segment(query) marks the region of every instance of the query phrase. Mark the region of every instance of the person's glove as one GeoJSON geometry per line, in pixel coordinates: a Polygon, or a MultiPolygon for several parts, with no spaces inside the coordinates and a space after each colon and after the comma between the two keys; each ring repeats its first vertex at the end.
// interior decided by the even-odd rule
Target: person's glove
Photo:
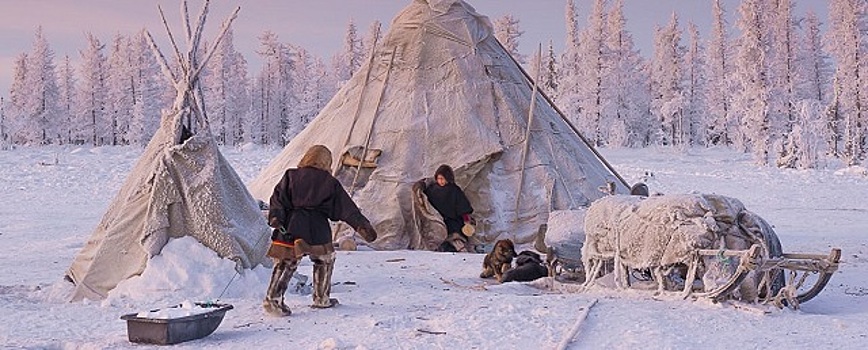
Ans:
{"type": "Polygon", "coordinates": [[[464,224],[468,224],[474,226],[476,225],[476,220],[468,214],[463,214],[462,216],[464,224]]]}
{"type": "Polygon", "coordinates": [[[366,222],[358,227],[357,231],[362,238],[369,242],[374,242],[377,238],[377,233],[371,224],[366,222]]]}
{"type": "Polygon", "coordinates": [[[272,217],[269,222],[269,226],[273,228],[281,228],[283,227],[282,223],[280,223],[277,217],[272,217]]]}
{"type": "Polygon", "coordinates": [[[277,228],[273,229],[271,237],[272,241],[278,240],[276,241],[285,241],[286,239],[286,231],[282,226],[277,228]]]}

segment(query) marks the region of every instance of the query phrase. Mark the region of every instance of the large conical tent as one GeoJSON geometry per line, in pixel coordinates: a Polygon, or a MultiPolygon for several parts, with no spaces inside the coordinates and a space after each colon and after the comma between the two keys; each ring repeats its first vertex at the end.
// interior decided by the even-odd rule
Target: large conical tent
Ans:
{"type": "Polygon", "coordinates": [[[183,8],[189,50],[183,55],[172,41],[178,58],[178,71],[172,71],[148,33],[152,47],[159,57],[165,73],[173,80],[177,93],[172,110],[164,113],[160,126],[99,224],[68,270],[67,275],[75,285],[71,300],[104,298],[119,282],[143,272],[149,258],[158,254],[171,237],[191,236],[223,257],[233,259],[240,268],[250,268],[260,263],[264,256],[269,229],[257,204],[233,169],[222,155],[209,130],[197,84],[200,71],[236,15],[238,10],[225,22],[219,36],[200,63],[197,53],[208,6],[207,0],[195,28],[190,29],[185,2],[183,8]]]}
{"type": "MultiPolygon", "coordinates": [[[[486,242],[509,237],[520,244],[532,241],[552,210],[579,208],[604,195],[601,189],[613,186],[615,194],[629,192],[626,184],[566,120],[546,97],[535,91],[532,80],[494,37],[490,21],[462,0],[415,0],[397,15],[383,41],[372,54],[370,61],[349,80],[309,126],[293,139],[277,157],[248,185],[254,197],[267,200],[285,169],[295,166],[309,145],[322,144],[333,150],[337,167],[334,171],[381,236],[373,245],[379,249],[425,249],[424,224],[414,204],[413,183],[431,175],[440,164],[448,164],[455,168],[457,184],[465,190],[474,208],[478,226],[474,238],[486,242]]],[[[336,234],[341,239],[346,233],[346,227],[338,227],[336,234]]]]}

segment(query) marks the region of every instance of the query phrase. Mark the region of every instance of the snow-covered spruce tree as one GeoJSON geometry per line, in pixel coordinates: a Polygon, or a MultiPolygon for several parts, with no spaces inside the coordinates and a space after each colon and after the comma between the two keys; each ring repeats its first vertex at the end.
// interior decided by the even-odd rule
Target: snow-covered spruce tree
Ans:
{"type": "Polygon", "coordinates": [[[65,56],[59,69],[59,90],[58,113],[55,119],[57,123],[56,130],[60,136],[58,140],[60,144],[74,144],[72,131],[81,127],[80,125],[76,125],[78,120],[75,116],[79,109],[76,104],[77,102],[77,94],[76,79],[73,67],[68,56],[65,56]]]}
{"type": "Polygon", "coordinates": [[[0,95],[0,150],[7,150],[9,147],[7,130],[6,125],[6,116],[5,112],[6,108],[6,99],[0,95]]]}
{"type": "Polygon", "coordinates": [[[108,90],[106,78],[107,72],[107,61],[104,51],[105,46],[92,34],[88,32],[87,37],[88,46],[81,53],[81,61],[80,70],[81,80],[79,85],[78,96],[80,110],[77,114],[77,118],[80,118],[76,125],[83,125],[82,129],[72,131],[74,139],[84,141],[95,146],[102,146],[110,133],[107,127],[108,122],[107,107],[108,90]]]}
{"type": "Polygon", "coordinates": [[[283,147],[287,142],[285,135],[288,125],[289,109],[293,103],[291,90],[293,82],[291,74],[294,63],[290,49],[287,45],[279,42],[276,34],[267,31],[260,37],[261,45],[257,52],[262,58],[264,63],[254,82],[254,87],[251,93],[251,98],[253,99],[251,115],[253,120],[249,126],[252,138],[261,144],[276,147],[283,147]]]}
{"type": "Polygon", "coordinates": [[[558,91],[560,84],[559,65],[553,45],[553,43],[550,39],[546,50],[543,55],[541,65],[542,71],[539,78],[540,89],[548,96],[552,98],[558,95],[558,91]]]}
{"type": "Polygon", "coordinates": [[[658,28],[655,33],[654,54],[651,63],[651,112],[660,126],[657,141],[660,145],[685,145],[688,124],[685,119],[685,100],[683,82],[683,65],[684,49],[681,45],[681,32],[678,26],[677,14],[673,13],[669,22],[665,27],[658,28]]]}
{"type": "Polygon", "coordinates": [[[519,52],[519,41],[521,36],[524,32],[520,30],[520,20],[512,15],[508,14],[494,20],[494,27],[495,37],[504,47],[510,55],[522,64],[526,63],[526,58],[519,52]]]}
{"type": "Polygon", "coordinates": [[[565,11],[566,34],[564,47],[564,51],[561,56],[560,75],[560,85],[553,99],[565,114],[569,121],[577,127],[580,125],[580,117],[582,109],[579,103],[579,69],[578,65],[580,61],[579,40],[579,29],[576,14],[576,8],[573,0],[567,0],[565,11]]]}
{"type": "Polygon", "coordinates": [[[796,155],[802,153],[798,150],[800,145],[791,133],[799,118],[796,105],[799,99],[798,88],[798,49],[800,41],[793,17],[793,11],[794,5],[792,0],[776,0],[772,4],[769,22],[770,26],[770,53],[769,57],[770,99],[770,131],[772,144],[777,144],[777,167],[794,168],[799,163],[796,155]]]}
{"type": "MultiPolygon", "coordinates": [[[[819,19],[810,11],[802,22],[803,35],[797,36],[793,35],[793,57],[789,60],[793,61],[792,80],[792,88],[790,104],[795,120],[785,127],[780,146],[777,166],[804,169],[820,166],[820,154],[831,150],[837,136],[832,130],[834,124],[825,118],[829,115],[823,106],[828,106],[828,77],[832,74],[827,56],[822,50],[819,19]]],[[[784,19],[780,19],[774,23],[782,24],[784,19]]],[[[781,9],[778,14],[783,14],[787,10],[781,9]]],[[[778,6],[786,3],[782,0],[778,6]]],[[[779,43],[779,37],[774,40],[779,43]]],[[[779,59],[774,60],[779,64],[779,59]]]]}
{"type": "MultiPolygon", "coordinates": [[[[830,89],[830,78],[832,74],[832,69],[828,55],[823,49],[822,38],[820,27],[820,22],[815,13],[808,11],[803,22],[803,34],[797,69],[799,81],[798,91],[800,100],[810,100],[819,102],[819,106],[829,106],[830,89]]],[[[823,122],[819,127],[820,135],[825,141],[823,147],[819,147],[818,151],[823,150],[829,154],[835,151],[838,139],[836,128],[838,124],[837,120],[824,119],[830,115],[821,110],[823,122]]]]}
{"type": "Polygon", "coordinates": [[[824,111],[825,128],[827,135],[827,150],[826,154],[831,157],[840,158],[843,141],[843,135],[842,126],[844,117],[842,116],[841,89],[837,76],[834,75],[831,85],[831,93],[830,100],[824,111]]]}
{"type": "Polygon", "coordinates": [[[209,74],[203,82],[205,98],[208,102],[207,106],[210,126],[218,144],[234,146],[240,142],[242,133],[241,129],[242,121],[247,115],[249,107],[249,100],[247,69],[247,63],[242,54],[235,49],[233,30],[229,29],[225,34],[214,54],[208,63],[209,74]]]}
{"type": "Polygon", "coordinates": [[[594,146],[603,146],[605,142],[602,130],[603,115],[604,81],[604,69],[607,65],[608,55],[605,44],[606,36],[605,28],[606,20],[606,14],[605,10],[606,0],[595,0],[592,11],[589,15],[587,25],[580,34],[579,41],[579,53],[580,59],[577,64],[578,74],[576,74],[578,91],[578,104],[581,109],[578,127],[594,146]]]}
{"type": "Polygon", "coordinates": [[[108,58],[107,86],[108,90],[107,103],[107,110],[109,122],[108,128],[109,132],[108,139],[103,143],[111,145],[128,144],[123,138],[129,126],[129,120],[134,106],[133,81],[131,71],[130,47],[129,40],[121,34],[116,34],[112,41],[108,58]]]}
{"type": "Polygon", "coordinates": [[[806,169],[818,167],[819,163],[819,156],[824,145],[825,141],[823,133],[823,106],[819,101],[812,99],[802,99],[794,103],[797,116],[796,122],[793,126],[786,139],[782,140],[782,147],[785,151],[777,161],[780,167],[782,162],[790,168],[806,169]]]}
{"type": "Polygon", "coordinates": [[[608,14],[606,27],[607,37],[605,41],[606,50],[609,54],[604,70],[604,79],[603,120],[603,131],[608,145],[616,147],[633,146],[644,146],[648,138],[649,126],[649,95],[647,89],[647,77],[642,70],[645,64],[635,48],[632,36],[626,29],[626,20],[623,13],[623,0],[617,0],[608,14]]]}
{"type": "Polygon", "coordinates": [[[688,30],[690,41],[685,58],[684,85],[685,108],[684,113],[686,141],[690,146],[699,145],[704,145],[706,138],[705,132],[708,128],[703,124],[707,119],[706,115],[707,107],[704,93],[707,82],[704,73],[705,69],[704,54],[703,56],[704,49],[701,44],[701,39],[698,29],[694,23],[688,23],[688,30]]]}
{"type": "Polygon", "coordinates": [[[739,13],[738,26],[741,30],[734,62],[733,80],[734,88],[732,112],[741,119],[739,125],[742,132],[734,139],[734,144],[738,149],[746,152],[751,151],[757,164],[762,165],[768,165],[769,160],[770,140],[769,97],[770,91],[770,83],[768,77],[768,29],[766,25],[766,3],[760,0],[744,0],[739,7],[739,13]]]}
{"type": "Polygon", "coordinates": [[[830,27],[827,36],[828,50],[837,64],[834,78],[835,96],[832,102],[832,119],[840,118],[841,145],[840,150],[841,157],[847,165],[858,165],[866,158],[866,127],[868,127],[868,70],[868,38],[868,4],[863,0],[832,0],[830,7],[830,27]]]}
{"type": "Polygon", "coordinates": [[[132,84],[134,103],[128,129],[123,137],[131,144],[145,146],[159,127],[162,109],[168,107],[163,97],[163,92],[169,90],[165,77],[161,72],[155,56],[148,43],[145,30],[142,30],[130,39],[130,57],[132,84]]]}
{"type": "Polygon", "coordinates": [[[53,126],[57,124],[54,119],[57,113],[57,103],[59,95],[54,59],[54,53],[47,42],[40,25],[37,29],[31,51],[27,56],[25,81],[31,94],[25,97],[24,109],[23,113],[24,118],[23,129],[26,144],[47,144],[57,142],[58,134],[53,130],[53,126]]]}
{"type": "Polygon", "coordinates": [[[702,124],[705,128],[705,145],[729,145],[733,143],[734,136],[738,131],[738,123],[731,111],[731,93],[730,84],[731,62],[730,45],[728,40],[726,16],[720,0],[714,0],[712,9],[712,25],[710,37],[706,50],[706,69],[705,74],[707,81],[705,88],[705,100],[707,108],[706,118],[702,124]]]}
{"type": "Polygon", "coordinates": [[[342,49],[333,58],[332,65],[337,77],[338,83],[341,86],[349,80],[352,76],[360,67],[366,55],[362,50],[362,42],[358,35],[358,31],[353,19],[351,19],[347,26],[347,30],[345,35],[342,49]]]}
{"type": "Polygon", "coordinates": [[[27,61],[27,53],[20,53],[14,61],[13,70],[13,79],[9,94],[9,99],[5,105],[5,126],[10,144],[25,144],[25,135],[22,130],[23,123],[25,119],[24,114],[26,100],[30,93],[29,87],[26,83],[27,61]]]}
{"type": "Polygon", "coordinates": [[[332,96],[325,94],[330,86],[324,65],[321,60],[302,48],[295,47],[297,58],[293,73],[296,83],[293,87],[293,93],[297,102],[290,114],[290,124],[286,134],[287,138],[291,140],[311,122],[332,96]]]}

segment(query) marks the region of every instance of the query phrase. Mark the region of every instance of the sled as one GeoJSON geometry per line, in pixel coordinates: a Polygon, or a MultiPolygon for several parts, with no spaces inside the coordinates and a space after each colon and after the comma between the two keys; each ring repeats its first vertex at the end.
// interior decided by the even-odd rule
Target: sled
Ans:
{"type": "MultiPolygon", "coordinates": [[[[684,297],[705,298],[716,302],[739,299],[736,294],[744,282],[752,281],[756,284],[757,302],[782,308],[787,307],[796,310],[804,303],[814,298],[823,290],[837,270],[841,256],[841,249],[833,247],[828,254],[782,253],[776,235],[769,235],[745,250],[719,249],[697,249],[690,266],[681,266],[687,269],[686,275],[671,274],[655,276],[651,271],[630,270],[626,275],[627,287],[631,281],[656,281],[668,291],[681,291],[684,297]],[[730,260],[733,266],[730,274],[725,276],[725,282],[706,290],[696,272],[702,264],[713,260],[730,260]],[[660,283],[660,279],[666,279],[665,283],[660,283]],[[684,281],[679,284],[675,279],[684,281]]],[[[610,256],[600,262],[595,266],[582,266],[581,253],[573,249],[559,249],[555,247],[547,247],[546,262],[552,279],[560,283],[579,284],[586,287],[593,283],[595,279],[605,274],[614,272],[614,257],[610,256]]]]}
{"type": "MultiPolygon", "coordinates": [[[[170,345],[202,338],[214,332],[223,320],[226,311],[233,309],[232,304],[194,303],[199,307],[211,309],[209,311],[184,317],[172,318],[163,318],[143,317],[139,314],[135,313],[123,315],[121,319],[127,321],[129,342],[162,345],[170,345]]],[[[181,304],[170,308],[180,308],[181,304]]],[[[161,309],[150,311],[155,312],[161,309]]]]}
{"type": "MultiPolygon", "coordinates": [[[[804,303],[814,298],[823,290],[837,270],[841,256],[841,250],[833,247],[828,254],[784,253],[776,257],[768,257],[761,244],[754,244],[749,250],[697,249],[693,266],[688,266],[688,273],[682,288],[672,288],[678,283],[663,283],[672,289],[682,289],[685,297],[706,298],[715,302],[737,299],[734,295],[743,283],[747,283],[752,272],[759,278],[757,289],[759,298],[757,302],[782,308],[787,307],[796,310],[804,303]],[[721,259],[731,259],[738,264],[732,273],[727,277],[725,282],[709,290],[694,285],[694,280],[688,275],[696,273],[696,267],[704,258],[721,259]]],[[[568,270],[557,267],[570,266],[578,261],[558,256],[555,250],[548,250],[551,255],[546,257],[551,264],[554,278],[560,282],[574,282],[567,278],[558,276],[568,270]]],[[[594,280],[585,281],[586,286],[594,280]]],[[[673,275],[663,277],[671,279],[673,275]]],[[[637,279],[633,273],[633,280],[637,279]]]]}

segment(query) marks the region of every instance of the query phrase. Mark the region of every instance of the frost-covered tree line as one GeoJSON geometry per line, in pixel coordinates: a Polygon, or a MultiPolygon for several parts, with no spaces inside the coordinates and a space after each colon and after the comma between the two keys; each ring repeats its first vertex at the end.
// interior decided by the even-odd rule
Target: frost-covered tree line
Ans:
{"type": "MultiPolygon", "coordinates": [[[[557,53],[551,40],[543,49],[538,75],[540,86],[593,145],[603,147],[643,147],[655,145],[679,148],[725,146],[752,154],[758,163],[791,168],[815,167],[831,157],[850,165],[861,164],[868,154],[868,0],[829,0],[829,18],[824,20],[811,13],[799,17],[793,11],[795,0],[742,0],[736,9],[725,9],[720,0],[712,0],[710,32],[703,33],[674,14],[655,28],[653,51],[641,56],[627,27],[623,0],[590,0],[587,13],[579,14],[574,0],[567,0],[565,11],[566,32],[563,51],[557,53]],[[727,23],[728,11],[733,11],[734,23],[727,23]]],[[[118,35],[106,42],[87,34],[87,47],[80,49],[76,67],[69,57],[56,58],[40,28],[36,33],[32,48],[16,58],[12,88],[0,106],[0,138],[2,145],[67,144],[115,145],[146,143],[158,124],[161,110],[168,106],[172,94],[141,32],[130,36],[118,35]]],[[[380,22],[372,23],[363,36],[353,20],[348,23],[341,50],[327,63],[301,47],[283,42],[272,32],[261,33],[256,57],[262,65],[258,72],[249,72],[247,59],[235,49],[231,32],[203,76],[207,115],[219,143],[229,145],[244,143],[283,146],[303,128],[334,94],[360,68],[380,34],[380,22]]],[[[511,14],[493,20],[495,36],[520,63],[530,62],[519,51],[520,21],[511,14]]]]}
{"type": "MultiPolygon", "coordinates": [[[[174,94],[149,45],[144,30],[132,35],[117,34],[107,42],[91,34],[86,34],[86,47],[78,50],[77,65],[67,56],[57,58],[40,26],[36,31],[32,47],[28,52],[21,53],[14,62],[14,74],[8,97],[0,101],[0,146],[23,145],[67,144],[105,146],[112,145],[145,145],[159,126],[162,111],[170,107],[174,94]]],[[[259,45],[256,53],[262,65],[258,72],[249,72],[249,61],[235,47],[233,33],[229,31],[202,74],[202,87],[205,98],[207,118],[218,143],[231,146],[248,143],[282,147],[306,126],[360,66],[379,31],[379,22],[373,23],[367,37],[360,36],[352,20],[348,25],[343,49],[334,56],[329,64],[300,46],[281,42],[275,33],[267,31],[258,37],[259,45]]]]}
{"type": "Polygon", "coordinates": [[[830,14],[826,23],[811,13],[797,17],[794,12],[794,0],[742,0],[736,10],[735,23],[726,23],[727,13],[719,0],[712,1],[712,26],[704,38],[693,23],[683,24],[676,14],[655,28],[653,50],[647,57],[640,56],[626,25],[623,0],[593,0],[584,20],[579,16],[574,0],[566,0],[566,33],[564,48],[558,55],[550,46],[542,56],[540,82],[544,92],[553,98],[568,118],[597,147],[641,147],[657,145],[681,148],[700,146],[725,146],[751,153],[758,163],[791,168],[817,167],[827,157],[839,158],[848,166],[865,162],[868,140],[868,4],[865,0],[829,0],[830,14]]]}

